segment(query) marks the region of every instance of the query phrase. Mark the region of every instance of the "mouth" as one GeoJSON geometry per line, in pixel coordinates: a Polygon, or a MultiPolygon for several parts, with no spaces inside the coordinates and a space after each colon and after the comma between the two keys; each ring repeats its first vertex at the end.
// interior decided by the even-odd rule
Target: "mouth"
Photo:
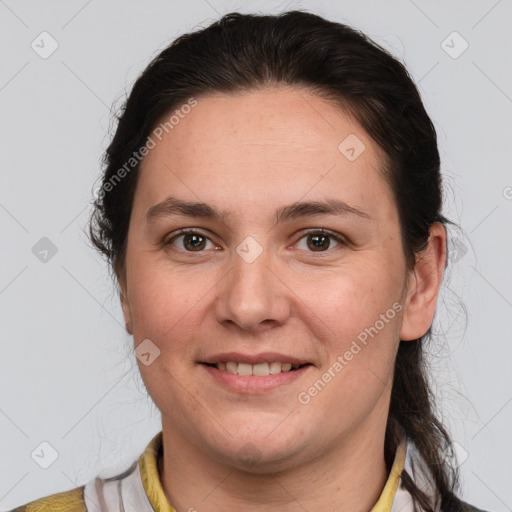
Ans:
{"type": "Polygon", "coordinates": [[[220,361],[216,363],[200,363],[213,368],[215,368],[220,371],[235,375],[246,376],[266,377],[266,376],[292,372],[296,371],[306,366],[310,366],[312,363],[294,364],[290,362],[271,361],[252,364],[234,361],[220,361]]]}
{"type": "Polygon", "coordinates": [[[310,373],[315,365],[314,362],[288,354],[269,351],[252,354],[232,351],[215,354],[198,361],[200,367],[205,369],[215,383],[232,392],[245,395],[261,395],[281,387],[285,388],[310,373]]]}

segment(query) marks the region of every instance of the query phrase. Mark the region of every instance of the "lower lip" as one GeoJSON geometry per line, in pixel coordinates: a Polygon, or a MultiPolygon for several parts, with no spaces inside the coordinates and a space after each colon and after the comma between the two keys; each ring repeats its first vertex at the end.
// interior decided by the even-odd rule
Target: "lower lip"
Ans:
{"type": "Polygon", "coordinates": [[[290,384],[300,378],[309,371],[311,365],[304,366],[293,371],[283,372],[276,374],[265,376],[244,376],[219,370],[215,367],[209,366],[205,364],[200,364],[210,375],[224,386],[233,391],[248,394],[258,394],[270,391],[285,385],[290,384]]]}

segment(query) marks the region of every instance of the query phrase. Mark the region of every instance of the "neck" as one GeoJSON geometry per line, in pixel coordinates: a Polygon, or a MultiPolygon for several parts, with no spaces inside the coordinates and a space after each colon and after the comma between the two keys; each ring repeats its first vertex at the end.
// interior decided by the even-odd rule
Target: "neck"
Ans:
{"type": "Polygon", "coordinates": [[[210,512],[229,510],[260,510],[263,505],[268,512],[295,512],[299,509],[312,510],[319,508],[341,512],[369,512],[378,500],[388,477],[389,469],[386,465],[384,451],[385,427],[371,430],[359,427],[342,439],[334,451],[332,447],[314,460],[296,461],[283,471],[261,474],[250,473],[215,461],[164,423],[163,434],[164,451],[158,467],[163,490],[170,504],[179,512],[206,509],[210,512]]]}

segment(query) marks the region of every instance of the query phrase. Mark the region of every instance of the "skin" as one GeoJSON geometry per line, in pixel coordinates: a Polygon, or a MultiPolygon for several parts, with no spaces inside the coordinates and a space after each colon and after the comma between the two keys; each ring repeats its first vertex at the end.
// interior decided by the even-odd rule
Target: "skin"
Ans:
{"type": "Polygon", "coordinates": [[[217,95],[197,98],[198,104],[151,150],[142,163],[130,221],[125,268],[120,278],[123,314],[136,346],[147,338],[159,348],[160,354],[150,365],[138,364],[148,392],[162,414],[164,453],[158,469],[164,491],[175,510],[249,510],[288,511],[304,510],[368,511],[377,502],[389,473],[384,460],[384,440],[394,364],[399,341],[415,339],[424,334],[431,325],[445,262],[445,230],[439,223],[432,226],[429,243],[412,270],[407,270],[400,234],[399,218],[391,190],[379,171],[384,155],[361,127],[337,106],[301,89],[285,86],[233,95],[217,95]],[[307,360],[312,364],[297,380],[268,392],[253,394],[233,391],[220,385],[198,361],[227,350],[251,354],[273,351],[307,360]],[[397,302],[403,307],[306,406],[296,398],[324,374],[365,328],[372,326],[397,302]],[[312,215],[275,224],[275,209],[299,201],[319,201],[335,198],[367,213],[368,219],[357,215],[312,215]],[[148,219],[147,211],[170,195],[183,200],[205,202],[230,213],[225,221],[172,215],[148,219]],[[349,161],[337,148],[349,134],[355,134],[366,146],[356,161],[349,161]],[[235,250],[248,235],[254,238],[262,249],[261,255],[249,264],[235,250]],[[303,229],[324,228],[342,237],[343,245],[330,238],[317,250],[303,229]],[[196,228],[206,239],[198,253],[185,235],[171,240],[179,228],[196,228]],[[256,459],[243,459],[250,443],[256,459]]]}

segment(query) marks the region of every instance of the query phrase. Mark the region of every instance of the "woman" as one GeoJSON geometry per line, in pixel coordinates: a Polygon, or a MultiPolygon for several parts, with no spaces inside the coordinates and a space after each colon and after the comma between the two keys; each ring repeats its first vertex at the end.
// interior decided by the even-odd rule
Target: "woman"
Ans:
{"type": "Polygon", "coordinates": [[[364,35],[344,25],[301,12],[289,12],[279,16],[228,15],[205,29],[182,36],[158,55],[137,80],[120,116],[117,130],[105,156],[105,169],[91,222],[91,239],[111,264],[117,280],[127,331],[132,334],[141,374],[151,398],[162,413],[162,430],[133,465],[120,475],[105,480],[98,478],[79,488],[38,500],[16,510],[186,511],[249,510],[285,511],[310,510],[397,512],[479,510],[457,498],[457,480],[448,433],[436,416],[423,361],[423,344],[429,335],[447,256],[436,133],[414,85],[403,65],[364,35]]]}

